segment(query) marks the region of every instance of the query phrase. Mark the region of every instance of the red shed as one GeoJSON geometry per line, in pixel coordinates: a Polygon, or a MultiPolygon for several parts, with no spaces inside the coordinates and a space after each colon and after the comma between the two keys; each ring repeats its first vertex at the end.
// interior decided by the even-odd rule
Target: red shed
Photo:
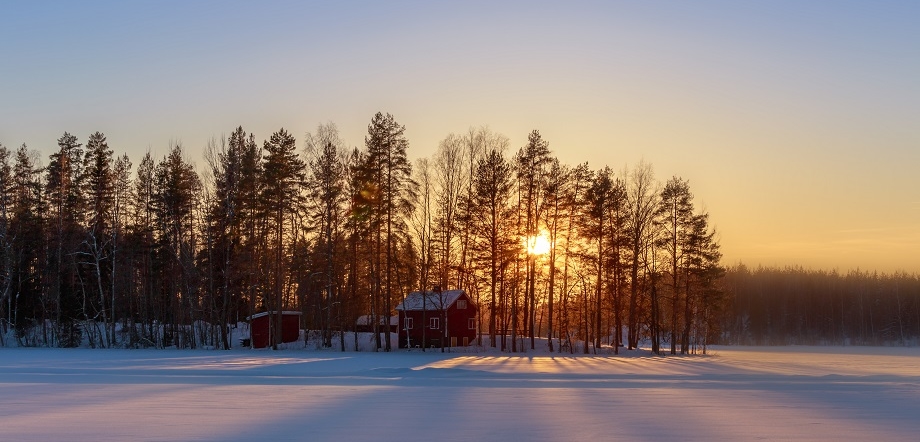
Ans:
{"type": "Polygon", "coordinates": [[[447,290],[445,291],[411,292],[396,308],[399,318],[399,344],[400,348],[424,346],[429,347],[446,347],[467,346],[474,342],[479,332],[476,321],[478,309],[464,290],[447,290]]]}
{"type": "MultiPolygon", "coordinates": [[[[272,336],[272,331],[275,326],[275,319],[278,312],[276,311],[258,313],[249,317],[252,343],[252,348],[264,348],[272,345],[273,341],[272,336]]],[[[281,312],[282,319],[281,343],[296,342],[299,338],[301,312],[293,311],[285,311],[281,312]]]]}

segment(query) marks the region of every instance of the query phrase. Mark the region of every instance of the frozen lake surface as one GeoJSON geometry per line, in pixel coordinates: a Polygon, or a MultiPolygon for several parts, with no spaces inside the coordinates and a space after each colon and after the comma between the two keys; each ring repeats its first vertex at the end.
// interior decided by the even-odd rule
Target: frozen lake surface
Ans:
{"type": "Polygon", "coordinates": [[[714,348],[711,356],[653,357],[647,351],[627,352],[620,356],[556,356],[540,353],[521,356],[498,353],[348,353],[292,350],[275,352],[265,350],[203,351],[172,350],[0,349],[0,440],[21,441],[248,441],[257,440],[427,441],[606,440],[647,441],[722,440],[920,440],[920,348],[802,347],[714,348]]]}

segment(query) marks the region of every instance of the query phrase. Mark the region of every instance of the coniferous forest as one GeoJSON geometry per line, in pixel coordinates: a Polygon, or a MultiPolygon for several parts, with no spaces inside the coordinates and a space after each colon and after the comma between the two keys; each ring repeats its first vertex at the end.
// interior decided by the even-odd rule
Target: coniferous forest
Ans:
{"type": "MultiPolygon", "coordinates": [[[[302,311],[301,328],[322,347],[345,350],[346,333],[355,331],[358,317],[369,317],[380,333],[406,293],[436,287],[465,290],[479,306],[479,344],[517,353],[547,344],[550,351],[590,353],[649,345],[654,353],[702,352],[708,344],[915,344],[920,336],[920,279],[915,275],[829,272],[723,266],[717,235],[706,212],[698,209],[688,181],[675,176],[660,181],[646,162],[619,170],[561,163],[537,130],[520,147],[485,127],[445,136],[433,157],[410,161],[406,129],[390,114],[377,113],[369,122],[363,148],[346,147],[333,124],[323,124],[300,140],[282,128],[262,141],[240,127],[208,144],[198,165],[181,144],[172,144],[163,158],[118,156],[99,131],[82,140],[65,131],[48,159],[23,145],[14,151],[0,145],[0,345],[74,347],[237,347],[229,331],[252,314],[264,311],[302,311]]],[[[377,349],[390,350],[390,340],[377,338],[377,349]]]]}

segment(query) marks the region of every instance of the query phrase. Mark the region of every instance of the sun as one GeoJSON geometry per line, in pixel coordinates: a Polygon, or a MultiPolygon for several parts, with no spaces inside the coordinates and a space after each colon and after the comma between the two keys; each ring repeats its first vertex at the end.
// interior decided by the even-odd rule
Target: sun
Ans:
{"type": "Polygon", "coordinates": [[[532,255],[544,255],[548,253],[551,247],[551,242],[550,242],[546,231],[541,231],[539,235],[525,237],[527,238],[523,241],[528,253],[532,255]]]}

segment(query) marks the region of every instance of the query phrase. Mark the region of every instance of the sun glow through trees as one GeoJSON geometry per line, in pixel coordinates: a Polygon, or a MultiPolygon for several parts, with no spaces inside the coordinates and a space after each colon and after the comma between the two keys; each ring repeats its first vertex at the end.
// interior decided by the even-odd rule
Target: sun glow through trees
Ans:
{"type": "Polygon", "coordinates": [[[549,252],[551,245],[547,231],[541,231],[539,235],[529,236],[522,241],[527,250],[528,254],[533,255],[544,255],[549,252]]]}

